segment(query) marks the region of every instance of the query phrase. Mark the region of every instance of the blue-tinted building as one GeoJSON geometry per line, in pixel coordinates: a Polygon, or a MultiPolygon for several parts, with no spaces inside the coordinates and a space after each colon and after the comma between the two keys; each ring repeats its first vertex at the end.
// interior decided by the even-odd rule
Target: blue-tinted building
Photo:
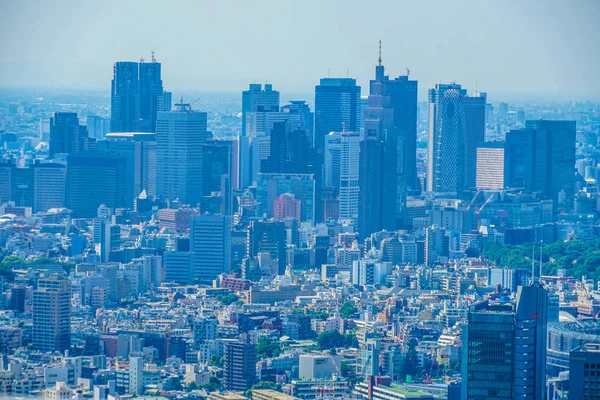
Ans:
{"type": "Polygon", "coordinates": [[[360,101],[361,87],[356,85],[356,80],[351,78],[322,78],[318,86],[315,87],[315,128],[314,133],[313,146],[322,153],[324,149],[325,136],[331,132],[352,131],[360,131],[360,117],[361,105],[360,101]]]}

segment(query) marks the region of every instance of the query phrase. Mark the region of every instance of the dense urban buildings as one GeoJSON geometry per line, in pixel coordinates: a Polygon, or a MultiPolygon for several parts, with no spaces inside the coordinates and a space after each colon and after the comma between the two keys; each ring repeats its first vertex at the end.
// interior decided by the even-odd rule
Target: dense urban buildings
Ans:
{"type": "Polygon", "coordinates": [[[171,108],[171,93],[164,91],[162,77],[173,77],[177,66],[162,67],[155,59],[114,63],[110,98],[69,94],[45,98],[25,94],[0,101],[0,396],[24,398],[117,400],[127,398],[242,400],[558,399],[596,398],[600,339],[600,162],[598,150],[600,107],[597,102],[510,100],[497,93],[469,92],[457,83],[440,83],[421,94],[417,80],[427,82],[417,69],[392,78],[382,64],[380,43],[378,61],[367,92],[362,93],[357,78],[322,78],[306,101],[273,89],[274,85],[253,83],[234,94],[205,93],[171,108]]]}

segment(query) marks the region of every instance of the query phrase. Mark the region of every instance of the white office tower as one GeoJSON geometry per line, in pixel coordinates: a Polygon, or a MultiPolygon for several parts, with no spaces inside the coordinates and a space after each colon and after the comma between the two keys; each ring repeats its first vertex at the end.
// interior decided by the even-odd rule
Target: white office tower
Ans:
{"type": "Polygon", "coordinates": [[[356,222],[358,218],[359,202],[359,164],[360,142],[360,134],[356,132],[332,132],[325,137],[325,153],[324,157],[325,171],[325,186],[335,187],[339,195],[339,218],[342,220],[352,220],[356,222]]]}
{"type": "Polygon", "coordinates": [[[159,112],[157,119],[156,137],[157,145],[157,163],[156,167],[157,185],[157,195],[173,200],[177,198],[182,202],[194,206],[199,202],[202,196],[202,147],[208,138],[207,123],[207,113],[192,111],[190,104],[176,104],[176,110],[169,112],[159,112]]]}

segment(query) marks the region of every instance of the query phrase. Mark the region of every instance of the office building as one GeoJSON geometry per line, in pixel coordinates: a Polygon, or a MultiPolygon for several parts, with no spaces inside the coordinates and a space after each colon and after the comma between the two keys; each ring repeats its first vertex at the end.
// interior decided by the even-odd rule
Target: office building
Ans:
{"type": "Polygon", "coordinates": [[[207,341],[217,339],[217,329],[218,321],[214,318],[202,317],[194,320],[193,327],[194,348],[199,349],[201,345],[207,341]]]}
{"type": "Polygon", "coordinates": [[[110,132],[110,118],[106,118],[98,116],[88,116],[86,120],[86,125],[89,137],[94,138],[97,140],[101,140],[104,139],[105,135],[110,132]]]}
{"type": "Polygon", "coordinates": [[[486,97],[485,93],[477,93],[471,97],[467,96],[467,91],[458,84],[439,84],[429,91],[429,129],[428,152],[428,170],[427,191],[457,195],[466,189],[475,186],[476,156],[476,146],[485,140],[485,109],[486,97]]]}
{"type": "Polygon", "coordinates": [[[356,132],[360,130],[360,95],[361,87],[356,85],[356,80],[351,78],[322,78],[318,86],[315,87],[315,124],[313,146],[322,153],[324,149],[325,136],[332,132],[340,132],[346,130],[356,132]]]}
{"type": "Polygon", "coordinates": [[[212,193],[221,192],[228,189],[223,187],[222,183],[223,175],[227,175],[231,176],[233,169],[233,142],[229,140],[222,140],[210,139],[203,145],[202,166],[202,184],[203,196],[210,196],[212,193]]]}
{"type": "Polygon", "coordinates": [[[51,159],[55,154],[60,153],[71,154],[87,150],[90,146],[90,140],[88,137],[88,132],[86,127],[79,124],[79,120],[76,113],[70,112],[56,112],[50,120],[50,132],[49,155],[51,159]]]}
{"type": "Polygon", "coordinates": [[[468,313],[468,323],[463,330],[462,389],[461,396],[462,400],[481,400],[489,398],[511,400],[515,398],[514,385],[515,374],[514,369],[515,325],[513,308],[510,303],[498,304],[490,304],[486,301],[482,301],[471,306],[468,313]]]}
{"type": "Polygon", "coordinates": [[[282,194],[274,200],[274,219],[280,220],[288,218],[292,218],[299,222],[301,221],[301,201],[296,199],[293,194],[282,194]]]}
{"type": "Polygon", "coordinates": [[[462,386],[462,399],[485,399],[489,398],[508,399],[544,399],[546,395],[546,352],[548,305],[548,293],[537,281],[530,286],[518,286],[515,305],[508,303],[491,303],[485,300],[469,307],[468,323],[463,332],[462,386]]]}
{"type": "Polygon", "coordinates": [[[362,373],[365,378],[368,378],[372,376],[378,376],[380,375],[379,371],[380,361],[381,344],[379,340],[375,339],[368,339],[364,345],[361,351],[361,367],[362,373]]]}
{"type": "Polygon", "coordinates": [[[121,233],[120,226],[113,223],[110,219],[96,218],[93,221],[93,229],[95,250],[99,258],[100,262],[105,263],[110,261],[110,252],[119,249],[121,242],[121,233]]]}
{"type": "Polygon", "coordinates": [[[109,150],[126,158],[126,163],[125,171],[126,177],[126,203],[129,207],[133,204],[133,200],[145,189],[147,196],[155,196],[157,180],[156,171],[157,152],[156,151],[156,134],[144,132],[123,132],[121,133],[108,133],[103,141],[98,142],[97,148],[109,150]]]}
{"type": "Polygon", "coordinates": [[[506,144],[502,142],[488,142],[484,143],[480,143],[476,150],[476,174],[475,185],[477,189],[492,189],[501,190],[505,188],[505,179],[507,167],[507,160],[505,158],[505,152],[506,144]]]}
{"type": "Polygon", "coordinates": [[[528,286],[521,286],[517,288],[515,312],[514,371],[515,376],[514,387],[515,398],[521,398],[544,399],[546,392],[546,370],[547,334],[548,306],[548,293],[539,282],[528,286]]]}
{"type": "Polygon", "coordinates": [[[194,206],[202,199],[202,162],[203,146],[208,138],[206,113],[193,111],[189,104],[177,104],[175,111],[158,113],[156,134],[157,148],[156,174],[157,178],[157,195],[163,196],[171,201],[177,199],[184,203],[194,206]]]}
{"type": "Polygon", "coordinates": [[[394,230],[405,226],[406,202],[407,191],[419,190],[416,173],[416,134],[418,81],[410,80],[408,75],[390,79],[385,73],[380,56],[375,75],[375,79],[370,81],[370,93],[364,111],[364,136],[361,144],[360,163],[360,189],[359,231],[363,237],[383,229],[394,230]]]}
{"type": "Polygon", "coordinates": [[[250,388],[256,382],[256,348],[254,344],[239,342],[241,341],[225,341],[223,348],[223,356],[224,360],[223,367],[223,386],[225,390],[234,391],[244,391],[250,388]]]}
{"type": "Polygon", "coordinates": [[[151,63],[145,63],[142,59],[139,63],[133,62],[118,62],[114,64],[113,73],[113,79],[111,85],[111,115],[110,132],[156,132],[157,112],[168,108],[165,101],[170,96],[164,96],[161,75],[161,65],[152,57],[151,63]]]}
{"type": "Polygon", "coordinates": [[[304,130],[308,132],[307,136],[312,144],[314,125],[314,113],[310,109],[309,105],[303,100],[291,100],[290,103],[281,107],[281,112],[288,114],[288,119],[295,124],[293,130],[304,130]]]}
{"type": "Polygon", "coordinates": [[[256,192],[257,204],[257,215],[262,217],[273,218],[274,214],[275,201],[283,194],[292,194],[296,200],[300,201],[301,209],[301,221],[314,223],[315,219],[315,193],[316,185],[313,174],[260,173],[258,179],[256,192]]]}
{"type": "Polygon", "coordinates": [[[248,247],[247,252],[247,257],[252,259],[262,252],[266,252],[270,254],[272,258],[278,260],[278,275],[284,275],[286,267],[286,257],[287,235],[284,222],[274,221],[252,221],[249,226],[247,243],[248,247]]]}
{"type": "Polygon", "coordinates": [[[325,173],[324,182],[325,186],[331,187],[335,188],[339,198],[339,219],[350,219],[354,221],[358,221],[359,208],[359,197],[360,193],[359,180],[360,140],[360,135],[355,132],[332,132],[326,136],[325,140],[324,167],[325,173]]]}
{"type": "Polygon", "coordinates": [[[144,360],[142,356],[133,356],[129,357],[129,389],[128,393],[134,395],[142,395],[144,391],[144,383],[143,385],[144,377],[144,360]]]}
{"type": "Polygon", "coordinates": [[[126,158],[110,151],[89,150],[84,152],[68,155],[67,160],[66,206],[73,211],[73,217],[85,217],[89,218],[95,216],[97,208],[102,204],[109,208],[118,208],[127,207],[126,198],[126,158]]]}
{"type": "Polygon", "coordinates": [[[58,351],[63,352],[70,349],[71,339],[71,281],[54,276],[49,278],[41,278],[38,280],[37,289],[33,291],[33,321],[32,342],[34,349],[47,352],[58,351]]]}
{"type": "Polygon", "coordinates": [[[573,207],[575,164],[575,146],[576,126],[575,121],[563,121],[540,120],[536,121],[527,121],[525,130],[526,138],[529,148],[525,160],[526,181],[525,185],[529,190],[540,192],[554,201],[555,210],[563,208],[571,211],[573,207]]]}
{"type": "Polygon", "coordinates": [[[231,270],[231,236],[232,222],[230,216],[216,215],[200,215],[191,217],[190,232],[190,249],[192,253],[194,277],[196,281],[209,282],[215,279],[221,274],[228,274],[231,270]]]}
{"type": "Polygon", "coordinates": [[[428,265],[438,262],[440,259],[443,260],[449,256],[449,238],[446,229],[435,225],[426,228],[425,247],[425,263],[428,265]]]}
{"type": "Polygon", "coordinates": [[[569,400],[577,400],[581,399],[590,400],[595,400],[600,399],[600,344],[585,344],[571,351],[570,355],[569,374],[569,391],[568,396],[569,400]]]}
{"type": "Polygon", "coordinates": [[[279,106],[280,96],[279,92],[273,89],[271,84],[265,84],[263,90],[263,85],[259,84],[250,84],[248,90],[242,92],[242,127],[241,136],[243,137],[247,136],[246,131],[246,117],[247,113],[259,110],[260,108],[278,110],[279,106]]]}
{"type": "Polygon", "coordinates": [[[53,162],[41,163],[37,162],[30,167],[33,171],[33,200],[32,209],[34,213],[46,211],[52,208],[60,208],[65,206],[66,165],[60,163],[53,162]]]}

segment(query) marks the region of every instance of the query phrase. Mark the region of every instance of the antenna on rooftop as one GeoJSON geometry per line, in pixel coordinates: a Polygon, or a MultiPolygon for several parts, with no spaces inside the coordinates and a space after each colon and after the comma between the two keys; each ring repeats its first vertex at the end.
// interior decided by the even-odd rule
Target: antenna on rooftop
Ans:
{"type": "Polygon", "coordinates": [[[408,66],[406,66],[406,76],[409,77],[410,75],[410,68],[409,70],[408,66]]]}
{"type": "Polygon", "coordinates": [[[381,66],[382,64],[382,42],[380,38],[379,42],[378,51],[378,65],[381,66]]]}
{"type": "Polygon", "coordinates": [[[532,286],[535,282],[535,247],[533,244],[532,249],[531,268],[531,269],[532,276],[531,281],[532,286]]]}
{"type": "Polygon", "coordinates": [[[142,54],[140,58],[140,63],[142,63],[146,60],[144,60],[144,56],[142,54]]]}
{"type": "Polygon", "coordinates": [[[155,53],[153,49],[151,52],[151,60],[153,63],[156,62],[155,55],[155,53]]]}

